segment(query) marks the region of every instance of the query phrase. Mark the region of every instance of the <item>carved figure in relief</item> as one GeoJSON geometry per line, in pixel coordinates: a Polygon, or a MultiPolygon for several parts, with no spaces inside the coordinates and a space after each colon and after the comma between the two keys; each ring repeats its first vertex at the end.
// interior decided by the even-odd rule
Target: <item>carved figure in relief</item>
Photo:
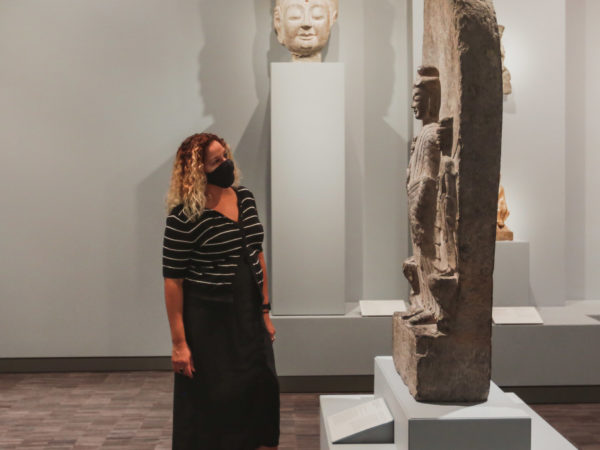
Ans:
{"type": "Polygon", "coordinates": [[[505,67],[504,63],[505,55],[505,50],[502,42],[502,38],[505,28],[503,25],[498,25],[498,28],[500,36],[500,47],[502,67],[502,71],[503,93],[504,95],[508,95],[512,93],[511,76],[509,70],[505,67]]]}
{"type": "Polygon", "coordinates": [[[493,272],[496,244],[494,238],[500,164],[503,101],[502,90],[502,71],[499,34],[492,0],[424,0],[422,61],[414,86],[412,107],[416,118],[423,121],[422,131],[416,134],[411,151],[408,174],[408,203],[413,255],[402,267],[412,287],[409,312],[394,312],[393,337],[394,366],[416,401],[461,403],[486,401],[490,390],[491,366],[493,272]]]}
{"type": "Polygon", "coordinates": [[[506,240],[513,241],[513,233],[506,224],[506,221],[510,213],[507,206],[504,189],[502,185],[500,185],[499,190],[498,202],[497,219],[496,236],[496,240],[502,241],[506,240]]]}
{"type": "Polygon", "coordinates": [[[337,19],[338,13],[338,0],[276,0],[274,11],[274,28],[279,42],[291,52],[293,61],[310,62],[319,62],[323,59],[321,52],[327,43],[329,38],[331,28],[337,19]]]}
{"type": "Polygon", "coordinates": [[[444,275],[453,275],[456,269],[457,263],[456,238],[457,204],[457,188],[456,190],[457,176],[454,161],[449,156],[442,156],[442,173],[440,181],[439,198],[438,206],[440,229],[440,246],[438,271],[444,275]]]}
{"type": "Polygon", "coordinates": [[[441,87],[437,68],[430,66],[423,66],[418,68],[418,77],[414,84],[412,108],[416,118],[423,122],[423,128],[413,141],[407,175],[408,203],[413,255],[404,262],[403,271],[411,286],[411,306],[404,318],[414,324],[440,324],[443,319],[447,317],[455,291],[457,258],[456,242],[457,194],[456,184],[457,176],[455,163],[450,154],[452,146],[452,118],[439,120],[439,114],[441,98],[441,87]]]}

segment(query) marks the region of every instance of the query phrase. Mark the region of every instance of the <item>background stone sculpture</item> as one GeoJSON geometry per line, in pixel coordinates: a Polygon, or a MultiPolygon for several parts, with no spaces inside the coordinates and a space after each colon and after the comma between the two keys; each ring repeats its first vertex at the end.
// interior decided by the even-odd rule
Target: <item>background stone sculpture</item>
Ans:
{"type": "Polygon", "coordinates": [[[508,227],[505,222],[508,217],[510,213],[507,206],[504,189],[502,185],[500,185],[498,199],[497,216],[496,239],[498,241],[506,241],[504,240],[513,241],[513,233],[508,227]]]}
{"type": "Polygon", "coordinates": [[[499,33],[491,0],[425,0],[423,55],[413,93],[413,109],[417,118],[423,121],[423,128],[413,142],[407,183],[413,254],[404,264],[404,272],[411,284],[411,309],[406,313],[394,313],[394,365],[414,397],[421,401],[456,402],[484,401],[489,393],[491,366],[491,332],[492,286],[500,161],[503,93],[499,33]]]}
{"type": "Polygon", "coordinates": [[[338,0],[276,0],[274,11],[274,28],[279,42],[291,52],[293,61],[310,62],[322,62],[322,50],[328,42],[331,28],[337,19],[338,13],[338,0]]]}
{"type": "Polygon", "coordinates": [[[505,28],[503,25],[498,25],[500,36],[502,68],[503,95],[508,95],[512,93],[511,76],[509,70],[505,67],[504,63],[505,55],[505,50],[502,42],[502,38],[505,28]]]}

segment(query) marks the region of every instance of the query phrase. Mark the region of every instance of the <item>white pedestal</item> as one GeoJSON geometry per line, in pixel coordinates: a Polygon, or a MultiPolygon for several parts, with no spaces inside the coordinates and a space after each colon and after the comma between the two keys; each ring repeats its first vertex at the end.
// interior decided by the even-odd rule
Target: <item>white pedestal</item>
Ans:
{"type": "Polygon", "coordinates": [[[344,63],[305,64],[291,63],[271,63],[271,198],[272,278],[271,284],[274,315],[300,315],[345,314],[345,147],[344,63]]]}
{"type": "Polygon", "coordinates": [[[395,419],[395,443],[399,449],[414,450],[418,449],[529,450],[531,446],[531,418],[514,404],[514,402],[492,382],[488,399],[485,403],[460,405],[456,404],[438,404],[417,402],[410,394],[408,389],[395,369],[392,357],[375,357],[375,398],[383,396],[395,419]]]}
{"type": "Polygon", "coordinates": [[[516,241],[496,241],[493,287],[493,306],[531,306],[529,295],[529,243],[516,241]]]}
{"type": "Polygon", "coordinates": [[[321,450],[351,449],[372,450],[378,449],[427,450],[517,450],[522,449],[545,450],[571,450],[576,449],[538,415],[513,394],[505,394],[492,382],[488,402],[462,405],[421,403],[414,400],[395,369],[391,357],[375,357],[375,396],[321,396],[321,450]],[[383,398],[394,418],[394,441],[389,443],[352,445],[332,444],[327,426],[327,419],[330,415],[364,402],[368,402],[374,398],[383,398]]]}

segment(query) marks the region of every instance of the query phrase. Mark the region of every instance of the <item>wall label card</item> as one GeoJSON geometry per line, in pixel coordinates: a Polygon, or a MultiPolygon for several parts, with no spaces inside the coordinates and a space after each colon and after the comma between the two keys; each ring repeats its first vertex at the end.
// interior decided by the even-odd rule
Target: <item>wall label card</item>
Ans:
{"type": "Polygon", "coordinates": [[[497,325],[518,324],[544,324],[543,320],[539,313],[535,307],[494,307],[492,313],[493,322],[497,325]]]}
{"type": "Polygon", "coordinates": [[[328,421],[331,443],[341,443],[351,437],[371,429],[393,423],[393,418],[383,398],[376,399],[341,411],[328,417],[328,421]]]}
{"type": "Polygon", "coordinates": [[[407,310],[405,302],[402,300],[360,300],[359,302],[361,314],[363,316],[393,316],[394,312],[398,311],[403,312],[407,310]]]}

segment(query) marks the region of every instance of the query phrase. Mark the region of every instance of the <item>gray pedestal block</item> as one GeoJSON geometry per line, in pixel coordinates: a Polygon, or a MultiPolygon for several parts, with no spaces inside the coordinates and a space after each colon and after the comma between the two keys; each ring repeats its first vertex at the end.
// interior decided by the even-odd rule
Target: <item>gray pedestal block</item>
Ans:
{"type": "Polygon", "coordinates": [[[375,383],[374,391],[375,397],[383,397],[395,420],[395,442],[398,449],[414,450],[418,449],[505,450],[529,450],[531,442],[531,418],[514,404],[497,386],[492,383],[488,400],[482,403],[465,405],[425,403],[417,402],[410,394],[408,389],[396,371],[391,357],[375,357],[375,383]]]}
{"type": "Polygon", "coordinates": [[[529,262],[529,243],[516,241],[496,241],[494,273],[493,294],[493,302],[494,306],[531,306],[529,294],[530,279],[529,262]]]}

